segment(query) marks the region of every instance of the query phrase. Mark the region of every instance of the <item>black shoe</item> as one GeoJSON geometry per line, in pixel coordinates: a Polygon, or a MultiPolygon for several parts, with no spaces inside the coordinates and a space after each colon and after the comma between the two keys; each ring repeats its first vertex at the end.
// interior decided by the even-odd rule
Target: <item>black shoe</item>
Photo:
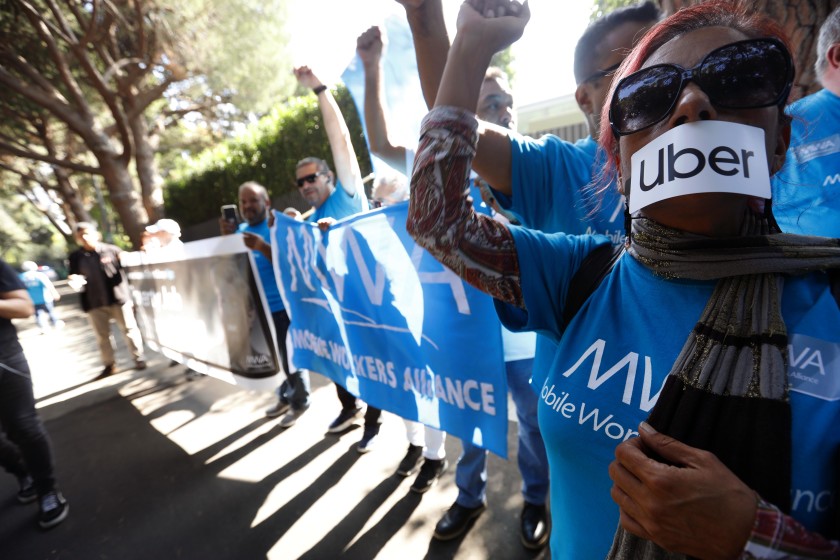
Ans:
{"type": "Polygon", "coordinates": [[[421,464],[423,447],[410,444],[407,452],[405,456],[401,461],[396,472],[400,476],[407,477],[415,473],[421,464]]]}
{"type": "Polygon", "coordinates": [[[486,504],[482,504],[474,508],[469,508],[459,505],[457,502],[453,504],[436,525],[433,535],[436,540],[446,541],[454,539],[462,535],[471,525],[471,521],[478,517],[486,508],[486,504]]]}
{"type": "Polygon", "coordinates": [[[148,367],[145,361],[143,360],[137,360],[135,363],[135,370],[144,370],[148,367]]]}
{"type": "Polygon", "coordinates": [[[435,483],[448,466],[448,463],[446,459],[437,460],[425,459],[415,480],[411,485],[410,490],[415,493],[421,494],[427,492],[435,483]]]}
{"type": "Polygon", "coordinates": [[[17,497],[18,501],[22,504],[30,503],[37,499],[37,493],[33,479],[28,475],[18,478],[19,486],[17,497]]]}
{"type": "Polygon", "coordinates": [[[113,364],[109,365],[106,365],[103,369],[102,371],[96,379],[100,379],[108,377],[114,374],[115,370],[115,368],[113,364]]]}
{"type": "Polygon", "coordinates": [[[526,502],[521,513],[520,526],[520,536],[523,546],[529,549],[536,550],[543,548],[547,543],[549,535],[549,523],[545,505],[543,504],[537,505],[526,502]]]}
{"type": "Polygon", "coordinates": [[[362,413],[362,407],[358,407],[353,409],[342,409],[339,415],[328,427],[328,433],[337,433],[342,432],[348,428],[354,423],[356,419],[360,417],[362,413]]]}
{"type": "Polygon", "coordinates": [[[376,438],[379,433],[379,426],[378,424],[374,427],[365,426],[363,435],[356,448],[358,453],[363,454],[367,453],[373,449],[376,442],[376,438]]]}
{"type": "Polygon", "coordinates": [[[66,500],[58,490],[53,490],[40,497],[40,504],[39,523],[40,527],[47,529],[55,526],[62,522],[67,516],[69,512],[69,506],[66,500]]]}

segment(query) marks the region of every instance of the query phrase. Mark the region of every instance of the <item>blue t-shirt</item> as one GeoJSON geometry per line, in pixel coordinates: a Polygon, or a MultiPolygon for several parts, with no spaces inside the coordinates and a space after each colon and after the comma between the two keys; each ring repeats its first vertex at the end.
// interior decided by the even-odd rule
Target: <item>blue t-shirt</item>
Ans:
{"type": "MultiPolygon", "coordinates": [[[[615,246],[624,242],[624,200],[612,183],[599,199],[588,186],[592,181],[598,149],[597,143],[589,136],[572,144],[552,135],[546,135],[538,140],[516,136],[511,137],[511,179],[512,197],[496,192],[500,205],[516,214],[524,226],[548,233],[561,232],[572,234],[607,234],[615,246]]],[[[541,387],[556,350],[555,345],[543,336],[538,336],[532,382],[535,389],[541,387]]]]}
{"type": "MultiPolygon", "coordinates": [[[[500,317],[509,329],[533,329],[557,342],[557,352],[540,390],[538,416],[550,463],[552,525],[551,548],[554,558],[603,558],[609,550],[618,521],[618,507],[610,497],[611,481],[607,471],[617,445],[634,434],[655,403],[667,375],[713,291],[715,281],[666,280],[655,275],[626,253],[566,327],[560,322],[568,284],[586,254],[609,239],[602,236],[565,236],[512,227],[520,268],[523,295],[527,311],[497,303],[500,317]]],[[[781,309],[789,334],[789,381],[791,385],[792,425],[792,515],[810,529],[826,533],[838,506],[837,486],[840,473],[840,351],[840,312],[830,292],[825,273],[785,278],[781,309]]]]}
{"type": "Polygon", "coordinates": [[[49,281],[45,274],[37,271],[27,271],[18,275],[26,288],[34,304],[41,305],[53,300],[52,296],[48,289],[49,281]]]}
{"type": "Polygon", "coordinates": [[[773,212],[782,230],[791,233],[831,237],[840,237],[840,97],[827,90],[822,90],[796,102],[789,107],[789,113],[793,118],[790,144],[785,165],[772,179],[773,212]]]}
{"type": "MultiPolygon", "coordinates": [[[[282,311],[285,309],[276,281],[272,262],[258,251],[252,249],[252,251],[270,312],[282,311]]],[[[248,222],[242,222],[238,228],[238,232],[249,232],[260,236],[265,242],[270,243],[270,230],[267,219],[252,227],[248,222]]]]}
{"type": "Polygon", "coordinates": [[[367,200],[363,193],[362,189],[357,189],[353,196],[349,196],[339,181],[336,181],[336,185],[334,190],[321,206],[314,211],[310,218],[310,222],[316,222],[321,219],[330,217],[338,220],[368,210],[368,205],[367,200]]]}

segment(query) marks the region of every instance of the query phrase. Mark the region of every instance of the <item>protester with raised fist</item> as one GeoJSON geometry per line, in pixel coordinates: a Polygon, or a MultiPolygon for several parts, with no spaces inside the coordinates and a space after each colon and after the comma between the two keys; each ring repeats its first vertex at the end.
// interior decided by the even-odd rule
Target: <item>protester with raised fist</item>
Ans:
{"type": "MultiPolygon", "coordinates": [[[[840,397],[836,384],[814,384],[816,363],[785,358],[801,355],[803,346],[832,353],[840,349],[840,312],[827,275],[816,271],[840,268],[839,242],[781,234],[770,211],[770,176],[783,166],[790,124],[784,110],[794,77],[793,61],[779,25],[732,2],[711,1],[681,10],[652,29],[619,67],[601,117],[600,142],[606,154],[605,179],[614,174],[629,203],[627,250],[583,288],[574,278],[592,263],[589,257],[611,241],[604,235],[549,234],[496,222],[476,214],[463,198],[478,138],[475,110],[484,72],[494,53],[520,38],[530,15],[527,3],[472,0],[463,5],[434,108],[424,121],[413,174],[408,230],[420,244],[467,281],[498,299],[500,317],[509,328],[540,331],[557,341],[555,359],[542,385],[538,415],[551,466],[552,555],[557,558],[665,558],[672,554],[703,558],[770,557],[837,557],[837,503],[814,508],[804,495],[835,495],[840,478],[840,397]],[[659,154],[687,162],[657,182],[659,154]],[[563,317],[571,290],[587,295],[575,315],[563,317]]],[[[823,372],[832,379],[840,375],[836,365],[823,372]]]]}

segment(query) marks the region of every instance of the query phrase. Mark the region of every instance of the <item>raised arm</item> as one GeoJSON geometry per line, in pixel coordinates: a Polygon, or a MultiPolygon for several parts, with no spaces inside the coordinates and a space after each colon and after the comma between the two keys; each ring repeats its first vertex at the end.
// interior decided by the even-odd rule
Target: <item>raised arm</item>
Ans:
{"type": "MultiPolygon", "coordinates": [[[[328,88],[324,88],[317,95],[320,108],[331,150],[336,173],[338,179],[348,195],[354,196],[356,192],[362,188],[362,179],[356,156],[345,121],[335,100],[328,88]]],[[[295,75],[301,85],[311,89],[320,89],[323,84],[306,65],[294,70],[295,75]]]]}
{"type": "Polygon", "coordinates": [[[516,3],[504,2],[500,17],[480,13],[467,3],[463,5],[459,16],[458,31],[443,76],[435,107],[424,120],[412,178],[412,189],[407,230],[421,246],[471,284],[500,300],[523,307],[517,256],[514,241],[507,227],[485,216],[477,215],[473,209],[466,188],[478,138],[478,124],[474,111],[485,68],[493,53],[520,36],[528,17],[527,7],[523,9],[516,3]]]}
{"type": "Polygon", "coordinates": [[[374,26],[370,28],[357,38],[357,52],[362,62],[365,75],[365,88],[364,113],[368,140],[371,151],[390,166],[406,175],[411,171],[406,168],[406,147],[394,145],[389,138],[383,103],[383,85],[381,77],[381,57],[385,42],[383,34],[379,27],[374,26]]]}
{"type": "MultiPolygon", "coordinates": [[[[434,105],[449,52],[450,46],[443,15],[441,0],[396,0],[404,6],[412,33],[423,95],[429,108],[434,105]]],[[[483,178],[497,190],[508,195],[512,194],[511,187],[511,160],[509,131],[500,127],[485,124],[480,128],[478,149],[472,167],[483,178]]],[[[494,2],[473,1],[468,1],[481,11],[485,8],[492,10],[494,2]]],[[[480,68],[482,76],[489,65],[490,59],[480,68]]],[[[475,113],[475,105],[469,109],[475,113]]]]}

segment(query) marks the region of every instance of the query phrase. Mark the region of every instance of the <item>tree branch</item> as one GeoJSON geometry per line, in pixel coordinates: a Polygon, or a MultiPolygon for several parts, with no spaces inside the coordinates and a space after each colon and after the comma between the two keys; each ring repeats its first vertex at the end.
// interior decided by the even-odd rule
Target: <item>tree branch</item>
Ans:
{"type": "Polygon", "coordinates": [[[73,98],[75,104],[78,111],[82,112],[87,120],[93,120],[81,89],[73,77],[64,57],[61,53],[54,38],[47,27],[43,19],[38,13],[32,5],[27,2],[20,2],[24,9],[24,13],[31,24],[38,34],[46,44],[51,58],[55,64],[62,81],[68,88],[73,98]]]}
{"type": "Polygon", "coordinates": [[[43,154],[39,154],[30,150],[20,149],[0,140],[0,153],[5,153],[16,156],[34,160],[41,161],[76,171],[85,173],[96,174],[103,174],[100,168],[77,163],[64,159],[60,159],[43,154]]]}

